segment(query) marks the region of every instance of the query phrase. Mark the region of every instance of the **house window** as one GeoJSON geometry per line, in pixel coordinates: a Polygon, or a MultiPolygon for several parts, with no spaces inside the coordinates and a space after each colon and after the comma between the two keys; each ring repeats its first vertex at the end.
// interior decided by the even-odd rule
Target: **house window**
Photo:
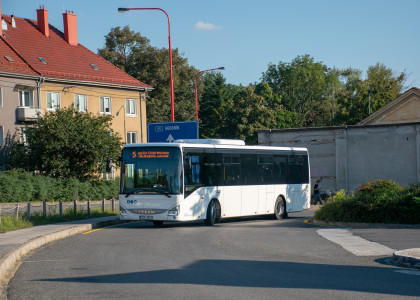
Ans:
{"type": "Polygon", "coordinates": [[[3,105],[3,90],[0,86],[0,107],[4,106],[3,105]]]}
{"type": "Polygon", "coordinates": [[[128,144],[133,143],[137,143],[137,132],[127,132],[127,139],[126,143],[128,144]]]}
{"type": "Polygon", "coordinates": [[[0,147],[4,145],[3,138],[3,126],[0,126],[0,147]]]}
{"type": "Polygon", "coordinates": [[[115,172],[114,167],[111,172],[105,173],[107,172],[102,173],[102,179],[105,180],[110,180],[115,179],[115,172]]]}
{"type": "Polygon", "coordinates": [[[33,92],[30,90],[19,90],[19,105],[22,107],[33,107],[33,92]]]}
{"type": "Polygon", "coordinates": [[[60,104],[59,97],[59,93],[51,92],[47,92],[47,109],[51,110],[55,110],[59,109],[60,104]]]}
{"type": "Polygon", "coordinates": [[[84,95],[75,94],[74,100],[75,102],[75,109],[80,112],[87,112],[87,97],[88,96],[84,95]]]}
{"type": "Polygon", "coordinates": [[[136,114],[136,100],[134,99],[126,99],[126,114],[131,116],[135,116],[136,114]]]}
{"type": "Polygon", "coordinates": [[[100,112],[103,114],[111,114],[111,98],[109,97],[100,97],[100,112]]]}

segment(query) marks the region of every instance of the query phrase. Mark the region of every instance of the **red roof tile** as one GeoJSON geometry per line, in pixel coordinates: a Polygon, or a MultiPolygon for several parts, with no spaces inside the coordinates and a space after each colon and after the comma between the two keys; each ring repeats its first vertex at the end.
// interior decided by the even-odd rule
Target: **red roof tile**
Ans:
{"type": "Polygon", "coordinates": [[[11,17],[3,15],[4,20],[7,22],[8,29],[3,31],[3,36],[0,40],[0,72],[16,73],[19,74],[41,76],[48,78],[83,81],[87,82],[145,88],[152,88],[152,87],[132,77],[80,44],[73,46],[69,45],[64,39],[64,34],[54,27],[49,24],[49,38],[38,30],[37,21],[15,17],[16,24],[16,28],[11,27],[11,17]],[[46,60],[47,64],[40,61],[39,57],[43,57],[46,60]],[[8,61],[5,56],[11,57],[14,61],[12,62],[8,61]],[[96,65],[99,70],[94,69],[91,64],[96,65]]]}

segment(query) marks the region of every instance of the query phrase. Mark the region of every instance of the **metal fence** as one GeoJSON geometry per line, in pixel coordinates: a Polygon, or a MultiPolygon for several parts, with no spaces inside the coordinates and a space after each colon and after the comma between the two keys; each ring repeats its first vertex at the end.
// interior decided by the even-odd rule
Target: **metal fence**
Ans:
{"type": "Polygon", "coordinates": [[[113,198],[111,199],[102,199],[102,201],[90,201],[56,202],[28,203],[23,203],[1,204],[0,207],[0,224],[1,224],[3,216],[14,216],[16,219],[23,218],[30,220],[32,216],[42,216],[46,218],[50,216],[58,215],[62,216],[70,211],[73,215],[84,214],[91,215],[91,212],[101,210],[99,211],[105,212],[105,210],[110,209],[114,214],[118,206],[118,200],[113,198]]]}

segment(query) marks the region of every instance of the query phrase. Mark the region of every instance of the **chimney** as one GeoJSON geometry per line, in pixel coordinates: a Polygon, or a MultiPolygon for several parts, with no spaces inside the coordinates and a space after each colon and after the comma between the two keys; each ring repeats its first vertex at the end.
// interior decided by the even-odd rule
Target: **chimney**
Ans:
{"type": "Polygon", "coordinates": [[[64,39],[71,45],[76,46],[78,45],[77,28],[77,17],[73,12],[67,11],[63,13],[64,29],[64,39]]]}
{"type": "Polygon", "coordinates": [[[38,29],[47,37],[49,37],[49,33],[48,14],[48,10],[43,7],[45,6],[43,6],[38,9],[37,12],[37,17],[38,29]]]}

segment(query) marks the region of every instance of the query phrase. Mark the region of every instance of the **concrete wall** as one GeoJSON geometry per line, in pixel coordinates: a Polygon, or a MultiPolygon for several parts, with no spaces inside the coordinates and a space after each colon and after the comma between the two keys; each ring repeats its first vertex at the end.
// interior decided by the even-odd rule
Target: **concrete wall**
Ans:
{"type": "Polygon", "coordinates": [[[420,123],[405,124],[357,126],[279,130],[262,130],[258,132],[258,140],[260,145],[307,147],[310,155],[312,186],[317,179],[322,179],[321,186],[322,191],[344,189],[348,191],[354,190],[363,183],[375,179],[391,179],[405,186],[416,183],[420,185],[420,123]]]}

